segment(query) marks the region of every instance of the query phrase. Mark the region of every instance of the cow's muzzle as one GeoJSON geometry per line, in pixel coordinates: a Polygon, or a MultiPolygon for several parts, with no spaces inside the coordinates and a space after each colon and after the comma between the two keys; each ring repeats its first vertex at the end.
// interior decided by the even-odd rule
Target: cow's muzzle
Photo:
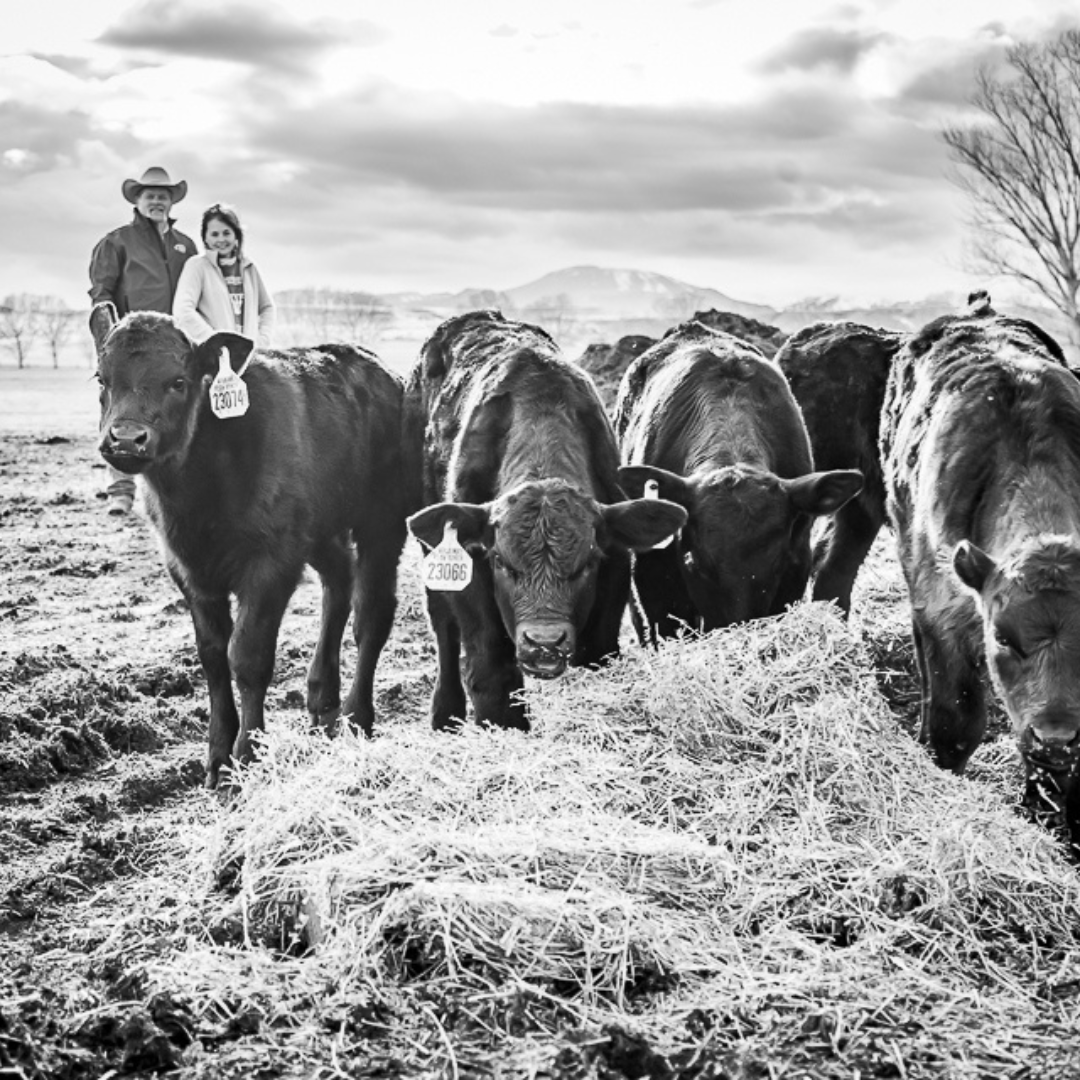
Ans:
{"type": "Polygon", "coordinates": [[[150,461],[151,433],[147,426],[131,421],[119,421],[108,426],[103,433],[99,442],[99,451],[109,464],[125,473],[137,473],[142,471],[150,461]]]}
{"type": "Polygon", "coordinates": [[[570,660],[574,644],[572,630],[564,623],[531,624],[519,629],[516,651],[519,665],[525,674],[544,679],[556,678],[564,672],[570,660]]]}
{"type": "Polygon", "coordinates": [[[1080,729],[1074,728],[1053,731],[1041,730],[1033,724],[1023,732],[1020,739],[1020,747],[1024,760],[1031,766],[1053,772],[1066,772],[1075,773],[1080,767],[1080,729]]]}

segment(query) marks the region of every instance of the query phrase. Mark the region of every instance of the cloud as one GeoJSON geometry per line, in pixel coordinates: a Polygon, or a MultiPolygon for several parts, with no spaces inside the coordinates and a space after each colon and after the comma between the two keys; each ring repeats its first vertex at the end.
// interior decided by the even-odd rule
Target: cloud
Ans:
{"type": "Polygon", "coordinates": [[[22,174],[44,172],[70,160],[79,141],[89,138],[94,128],[88,114],[75,110],[52,110],[14,100],[0,102],[0,145],[4,150],[0,174],[0,185],[4,182],[4,174],[22,174]]]}
{"type": "Polygon", "coordinates": [[[898,106],[945,106],[951,108],[962,108],[969,103],[975,89],[977,73],[981,70],[993,71],[1004,66],[1006,52],[1013,42],[997,33],[989,33],[960,49],[945,50],[930,43],[924,44],[921,51],[926,58],[913,75],[897,90],[896,101],[898,106]]]}
{"type": "Polygon", "coordinates": [[[81,81],[101,81],[120,75],[147,68],[158,67],[159,63],[125,59],[120,62],[105,62],[99,57],[80,56],[52,53],[29,53],[27,55],[81,81]]]}
{"type": "Polygon", "coordinates": [[[439,195],[457,203],[521,209],[627,210],[723,207],[749,209],[791,201],[785,170],[793,134],[804,144],[841,139],[852,129],[841,102],[810,96],[748,108],[608,106],[563,102],[522,109],[491,103],[422,100],[382,89],[342,100],[319,101],[300,108],[281,101],[273,110],[252,110],[242,124],[259,156],[294,159],[321,188],[399,186],[439,195]]]}
{"type": "Polygon", "coordinates": [[[143,50],[166,56],[235,61],[257,67],[301,73],[306,71],[321,54],[347,39],[352,46],[373,44],[385,38],[385,32],[374,24],[358,20],[352,21],[346,29],[326,23],[306,23],[274,7],[247,3],[193,7],[180,5],[173,0],[149,0],[126,16],[124,21],[108,28],[98,39],[99,43],[125,49],[143,50]]]}
{"type": "Polygon", "coordinates": [[[759,65],[759,70],[766,74],[782,73],[789,70],[808,71],[829,68],[846,75],[852,73],[862,58],[890,37],[882,33],[868,33],[855,29],[842,29],[814,27],[797,32],[783,45],[769,54],[759,65]]]}

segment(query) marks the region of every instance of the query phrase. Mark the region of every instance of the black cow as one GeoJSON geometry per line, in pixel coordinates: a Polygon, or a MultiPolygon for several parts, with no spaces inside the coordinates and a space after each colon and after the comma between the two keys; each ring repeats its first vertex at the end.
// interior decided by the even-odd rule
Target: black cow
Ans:
{"type": "Polygon", "coordinates": [[[1059,345],[1034,323],[998,315],[978,293],[969,312],[932,321],[897,354],[889,379],[880,439],[889,514],[897,537],[900,560],[912,603],[913,635],[922,688],[920,736],[940,765],[960,773],[987,730],[984,665],[1016,731],[1032,785],[1048,777],[1075,809],[1080,748],[1080,383],[1066,366],[1059,345]]]}
{"type": "Polygon", "coordinates": [[[223,349],[233,370],[246,363],[253,342],[236,334],[218,333],[197,347],[165,315],[135,312],[117,324],[110,305],[101,305],[92,315],[101,390],[100,452],[112,466],[143,478],[148,515],[159,533],[168,570],[188,601],[211,700],[207,784],[214,787],[231,756],[243,761],[251,757],[251,733],[264,727],[264,698],[273,673],[277,635],[285,609],[307,563],[319,573],[324,590],[319,642],[309,670],[307,706],[313,720],[329,726],[340,711],[340,643],[352,606],[359,663],[344,709],[366,734],[373,728],[373,670],[393,623],[397,563],[405,540],[408,484],[402,461],[402,384],[367,351],[344,345],[253,353],[242,376],[251,403],[245,415],[222,419],[211,410],[210,391],[223,349]],[[241,703],[238,716],[229,674],[235,679],[241,703]],[[230,595],[236,596],[235,624],[230,609],[230,595]]]}
{"type": "Polygon", "coordinates": [[[618,455],[611,427],[590,378],[561,357],[553,340],[540,328],[508,320],[496,311],[476,311],[445,321],[426,343],[405,390],[410,445],[422,448],[425,509],[408,519],[411,531],[429,548],[439,544],[450,525],[471,557],[473,581],[461,592],[427,591],[428,609],[439,652],[439,672],[431,703],[432,726],[439,729],[458,725],[467,711],[458,658],[464,647],[465,681],[477,722],[528,729],[528,717],[516,693],[523,685],[522,673],[550,679],[570,665],[592,665],[617,652],[620,625],[629,591],[629,550],[648,547],[670,535],[685,521],[685,512],[667,501],[625,500],[617,482],[618,455]]]}
{"type": "Polygon", "coordinates": [[[653,482],[660,497],[681,504],[688,512],[688,523],[673,545],[636,556],[634,582],[641,609],[634,618],[643,642],[675,634],[685,627],[704,631],[778,613],[803,596],[810,571],[810,530],[813,517],[834,512],[860,489],[862,475],[854,469],[815,473],[805,425],[783,374],[751,345],[692,320],[672,330],[627,370],[618,397],[615,424],[624,463],[618,475],[627,494],[639,495],[653,482]]]}
{"type": "Polygon", "coordinates": [[[852,587],[858,572],[886,518],[884,485],[879,456],[879,423],[889,371],[895,354],[909,335],[850,322],[812,324],[791,336],[774,357],[786,377],[804,418],[817,469],[858,469],[864,476],[863,489],[826,520],[824,532],[815,545],[813,559],[813,599],[836,601],[846,614],[850,611],[852,587]]]}

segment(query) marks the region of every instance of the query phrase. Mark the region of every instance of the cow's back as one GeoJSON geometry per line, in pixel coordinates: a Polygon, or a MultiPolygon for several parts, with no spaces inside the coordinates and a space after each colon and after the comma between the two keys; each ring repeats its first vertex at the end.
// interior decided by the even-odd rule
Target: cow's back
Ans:
{"type": "Polygon", "coordinates": [[[603,501],[616,498],[618,456],[610,424],[590,377],[561,357],[554,341],[540,328],[506,319],[497,311],[476,311],[447,320],[431,335],[410,375],[406,390],[406,425],[412,452],[423,458],[423,499],[428,504],[444,499],[488,500],[515,481],[552,475],[587,479],[585,488],[603,501]]]}
{"type": "Polygon", "coordinates": [[[882,415],[880,445],[891,518],[902,534],[913,528],[927,535],[927,543],[944,544],[966,539],[992,545],[992,534],[1003,525],[994,508],[1008,502],[1008,492],[1040,465],[1056,473],[1077,465],[1076,497],[1080,498],[1080,383],[1068,369],[1059,346],[1035,324],[1019,319],[979,314],[943,317],[929,324],[900,350],[890,372],[882,415]]]}
{"type": "Polygon", "coordinates": [[[687,473],[702,465],[726,466],[742,461],[786,477],[802,475],[812,467],[808,437],[796,402],[781,370],[750,345],[730,335],[691,321],[673,330],[634,363],[624,377],[616,407],[615,425],[625,461],[647,460],[663,468],[687,473]]]}
{"type": "Polygon", "coordinates": [[[802,413],[811,442],[815,469],[857,468],[864,473],[863,497],[883,504],[884,498],[878,445],[881,414],[892,360],[908,335],[851,322],[813,324],[792,335],[777,352],[776,361],[784,373],[802,413]]]}

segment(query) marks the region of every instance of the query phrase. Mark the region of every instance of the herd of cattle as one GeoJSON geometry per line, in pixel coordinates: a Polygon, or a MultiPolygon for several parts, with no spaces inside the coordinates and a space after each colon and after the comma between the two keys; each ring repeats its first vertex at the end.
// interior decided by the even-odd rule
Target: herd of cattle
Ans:
{"type": "Polygon", "coordinates": [[[610,420],[591,380],[542,329],[482,310],[448,319],[432,334],[405,384],[363,348],[345,344],[252,353],[250,340],[224,332],[195,347],[167,316],[137,312],[118,322],[107,304],[91,313],[101,388],[100,451],[109,463],[144,480],[145,501],[170,573],[188,602],[211,701],[207,784],[214,786],[230,760],[251,758],[251,733],[261,728],[281,620],[306,564],[318,572],[324,593],[319,638],[308,673],[307,708],[313,722],[331,728],[344,713],[367,734],[373,730],[373,670],[393,624],[398,560],[409,530],[424,546],[427,607],[439,654],[430,718],[437,729],[457,726],[471,709],[477,722],[527,729],[522,677],[556,678],[569,665],[596,665],[616,653],[626,606],[643,643],[780,613],[807,592],[850,610],[853,581],[883,523],[891,522],[908,588],[922,697],[920,737],[940,766],[960,772],[986,732],[986,673],[1016,729],[1031,792],[1051,786],[1063,816],[1080,823],[1080,386],[1054,340],[1031,322],[999,315],[979,292],[964,310],[907,335],[849,323],[817,324],[793,335],[771,361],[746,341],[691,319],[637,356],[625,372],[610,420]],[[355,678],[342,704],[339,649],[351,610],[358,654],[355,678]],[[240,374],[247,408],[221,411],[211,387],[240,374]],[[823,537],[812,551],[811,526],[823,517],[823,537]]]}

